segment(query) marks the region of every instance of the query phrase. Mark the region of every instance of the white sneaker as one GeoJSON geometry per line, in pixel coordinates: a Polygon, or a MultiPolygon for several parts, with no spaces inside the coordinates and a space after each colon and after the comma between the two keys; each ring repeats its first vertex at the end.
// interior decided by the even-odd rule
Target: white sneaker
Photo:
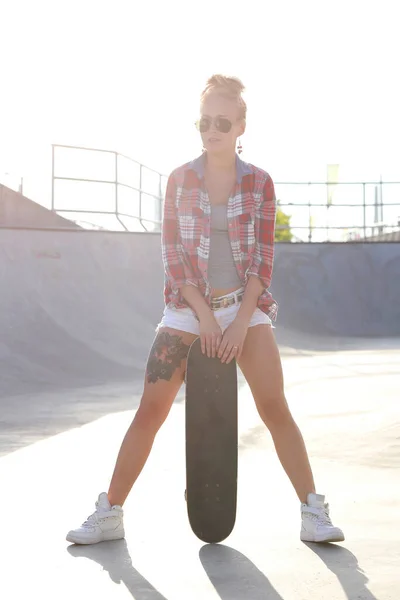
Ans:
{"type": "Polygon", "coordinates": [[[107,494],[103,492],[100,494],[96,503],[96,511],[78,528],[69,532],[66,537],[67,541],[77,544],[93,544],[107,540],[114,540],[121,539],[125,537],[123,522],[123,510],[121,506],[111,506],[107,494]]]}
{"type": "Polygon", "coordinates": [[[302,524],[300,537],[302,541],[315,542],[339,542],[345,539],[343,532],[340,528],[334,527],[329,515],[329,505],[324,502],[326,496],[312,493],[307,496],[307,504],[301,504],[302,524]]]}

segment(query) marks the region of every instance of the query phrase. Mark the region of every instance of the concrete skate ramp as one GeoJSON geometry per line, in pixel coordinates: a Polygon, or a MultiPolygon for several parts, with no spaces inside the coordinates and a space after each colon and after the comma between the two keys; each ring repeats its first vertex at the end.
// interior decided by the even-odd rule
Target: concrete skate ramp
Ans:
{"type": "Polygon", "coordinates": [[[0,185],[0,227],[39,228],[55,228],[80,229],[80,227],[73,222],[40,205],[19,193],[1,184],[0,185]]]}
{"type": "MultiPolygon", "coordinates": [[[[142,375],[156,326],[163,310],[163,276],[159,234],[123,233],[87,231],[17,230],[0,229],[0,395],[6,396],[64,388],[69,389],[115,381],[131,381],[142,375]]],[[[296,343],[301,343],[301,332],[342,336],[392,336],[400,334],[400,244],[371,244],[314,245],[284,244],[277,245],[273,285],[273,292],[280,305],[277,335],[279,342],[285,329],[300,334],[296,343]]]]}
{"type": "Polygon", "coordinates": [[[345,244],[279,244],[276,248],[276,257],[271,291],[279,303],[278,325],[288,329],[309,334],[336,336],[371,336],[388,337],[400,335],[400,243],[347,243],[345,244]]]}
{"type": "Polygon", "coordinates": [[[163,278],[159,235],[123,234],[78,231],[0,230],[0,396],[64,387],[68,388],[100,384],[107,381],[132,379],[142,373],[155,329],[163,308],[162,284],[163,278]]]}

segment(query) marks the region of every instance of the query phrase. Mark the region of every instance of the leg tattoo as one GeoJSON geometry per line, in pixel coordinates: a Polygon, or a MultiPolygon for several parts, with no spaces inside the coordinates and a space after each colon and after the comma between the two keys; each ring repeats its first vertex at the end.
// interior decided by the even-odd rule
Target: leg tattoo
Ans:
{"type": "Polygon", "coordinates": [[[175,370],[180,367],[182,360],[187,357],[189,349],[189,345],[184,344],[181,337],[177,335],[172,335],[167,332],[161,332],[156,338],[150,353],[147,368],[147,379],[149,383],[156,383],[158,379],[170,380],[175,370]]]}

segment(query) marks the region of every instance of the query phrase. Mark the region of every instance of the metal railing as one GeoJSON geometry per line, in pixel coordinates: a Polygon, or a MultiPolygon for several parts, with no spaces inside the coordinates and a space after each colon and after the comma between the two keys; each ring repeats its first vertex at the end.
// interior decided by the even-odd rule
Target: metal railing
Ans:
{"type": "MultiPolygon", "coordinates": [[[[51,206],[52,210],[64,215],[85,227],[108,229],[115,229],[110,219],[114,218],[125,231],[142,230],[160,231],[163,201],[167,176],[115,151],[54,144],[52,148],[52,191],[51,206]],[[59,185],[68,186],[62,191],[64,205],[60,205],[56,200],[59,185]],[[80,155],[77,163],[71,156],[74,152],[80,155]],[[58,160],[63,168],[64,174],[59,175],[58,160]],[[86,204],[94,199],[95,206],[89,208],[86,204]],[[107,194],[104,189],[112,190],[108,195],[108,204],[104,199],[107,194]],[[88,177],[86,170],[94,172],[94,177],[88,177]],[[57,156],[61,151],[69,155],[64,157],[57,156]],[[75,175],[65,174],[73,168],[75,175]],[[79,190],[84,193],[79,201],[79,190]],[[77,208],[71,208],[75,200],[77,208]],[[89,160],[89,155],[98,157],[89,160]],[[107,173],[108,177],[99,174],[107,173]]],[[[275,188],[280,210],[290,219],[287,223],[276,222],[277,238],[295,242],[330,241],[377,241],[381,240],[398,241],[400,237],[400,182],[385,182],[381,180],[368,182],[295,182],[275,181],[275,188]]]]}
{"type": "Polygon", "coordinates": [[[346,241],[379,240],[380,236],[391,234],[391,241],[398,241],[400,236],[400,182],[396,181],[386,182],[381,180],[366,182],[278,182],[274,183],[280,211],[290,217],[290,225],[277,225],[277,231],[289,230],[295,241],[346,241]],[[332,188],[336,189],[332,195],[332,188]]]}
{"type": "MultiPolygon", "coordinates": [[[[161,209],[164,192],[163,182],[166,181],[166,176],[159,172],[125,155],[115,151],[84,147],[56,144],[52,144],[52,178],[51,209],[57,213],[77,216],[71,220],[89,223],[96,228],[93,218],[96,215],[106,215],[114,217],[126,232],[130,230],[122,218],[137,220],[143,230],[148,231],[146,224],[151,224],[153,230],[159,230],[161,222],[161,209]],[[62,149],[68,151],[75,151],[83,153],[101,153],[112,157],[113,173],[110,178],[94,177],[77,177],[57,174],[57,153],[62,149]],[[111,209],[93,209],[84,208],[84,203],[74,209],[67,206],[58,205],[56,199],[56,190],[57,182],[66,182],[76,184],[75,189],[70,187],[65,203],[70,206],[73,202],[73,195],[77,193],[78,186],[86,183],[107,186],[111,186],[113,190],[113,205],[111,209]],[[130,207],[136,203],[136,210],[132,212],[123,208],[128,204],[121,201],[121,190],[128,190],[136,195],[136,202],[128,203],[130,207]],[[130,179],[137,179],[134,185],[120,179],[121,160],[131,165],[130,179]],[[152,173],[157,179],[157,191],[147,190],[143,188],[144,173],[152,173]],[[153,218],[145,215],[144,197],[150,198],[154,200],[153,218]],[[90,221],[86,218],[89,214],[93,216],[90,221]],[[80,215],[85,215],[85,221],[80,219],[80,215]]],[[[64,158],[64,165],[67,170],[73,160],[64,158]]]]}

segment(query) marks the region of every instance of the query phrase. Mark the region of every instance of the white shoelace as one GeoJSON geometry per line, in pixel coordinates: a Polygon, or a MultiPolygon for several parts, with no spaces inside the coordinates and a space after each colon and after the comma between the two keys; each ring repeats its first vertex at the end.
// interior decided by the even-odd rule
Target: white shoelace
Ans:
{"type": "Polygon", "coordinates": [[[96,513],[91,514],[82,525],[82,527],[92,525],[97,522],[97,518],[98,518],[96,513]]]}
{"type": "Polygon", "coordinates": [[[327,503],[322,509],[318,517],[318,524],[325,525],[333,526],[331,519],[329,515],[329,506],[327,503]]]}
{"type": "Polygon", "coordinates": [[[88,517],[84,523],[82,525],[83,527],[89,525],[93,525],[93,523],[97,523],[98,521],[98,512],[99,504],[96,500],[95,507],[96,505],[96,511],[88,517]]]}

